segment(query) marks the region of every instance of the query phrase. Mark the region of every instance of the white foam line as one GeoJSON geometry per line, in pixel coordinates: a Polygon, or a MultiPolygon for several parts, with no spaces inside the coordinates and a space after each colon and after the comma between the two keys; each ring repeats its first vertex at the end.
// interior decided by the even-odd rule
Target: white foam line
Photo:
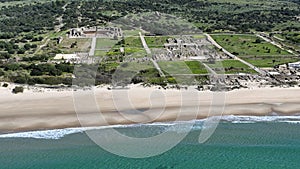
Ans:
{"type": "MultiPolygon", "coordinates": [[[[0,138],[24,138],[47,139],[60,139],[68,135],[77,133],[81,133],[86,131],[103,129],[112,128],[126,128],[130,127],[153,126],[160,126],[167,127],[171,126],[170,130],[175,131],[179,131],[179,133],[182,128],[185,131],[183,124],[199,123],[203,122],[207,119],[201,119],[203,120],[184,121],[168,122],[164,123],[160,122],[149,124],[144,124],[122,125],[105,126],[97,127],[89,127],[73,128],[59,129],[39,131],[33,131],[16,133],[4,134],[0,135],[0,138]]],[[[296,124],[300,124],[300,116],[237,116],[231,115],[229,116],[223,116],[221,117],[221,121],[225,121],[233,123],[246,123],[269,122],[276,122],[296,124]]],[[[201,129],[202,127],[198,125],[197,125],[193,127],[194,130],[201,129]]]]}
{"type": "Polygon", "coordinates": [[[175,123],[153,123],[151,124],[142,124],[122,125],[113,125],[109,126],[93,127],[70,128],[60,129],[48,130],[38,131],[34,131],[24,132],[14,133],[4,134],[0,135],[0,138],[26,138],[45,139],[60,139],[67,135],[78,133],[81,133],[86,131],[103,129],[114,128],[126,128],[130,127],[149,126],[171,126],[177,124],[175,123]]]}

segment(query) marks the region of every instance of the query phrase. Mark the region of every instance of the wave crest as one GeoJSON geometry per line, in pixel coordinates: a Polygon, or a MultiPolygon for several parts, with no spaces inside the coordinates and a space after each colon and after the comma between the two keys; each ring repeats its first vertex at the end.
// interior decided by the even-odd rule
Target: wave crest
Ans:
{"type": "MultiPolygon", "coordinates": [[[[191,122],[195,123],[191,130],[200,130],[204,127],[201,126],[206,119],[201,120],[185,122],[178,122],[158,123],[146,124],[124,125],[105,126],[101,127],[91,127],[73,128],[59,129],[39,131],[35,131],[15,133],[5,134],[0,135],[0,138],[23,138],[46,139],[52,139],[57,140],[69,135],[78,133],[82,133],[86,131],[93,130],[97,130],[111,128],[129,128],[145,126],[159,126],[164,128],[168,128],[169,131],[180,132],[190,132],[189,127],[184,128],[186,123],[188,127],[191,122]]],[[[252,124],[250,123],[267,122],[275,122],[295,124],[300,124],[300,116],[238,116],[231,115],[227,116],[221,116],[221,122],[240,123],[247,123],[252,124]]]]}

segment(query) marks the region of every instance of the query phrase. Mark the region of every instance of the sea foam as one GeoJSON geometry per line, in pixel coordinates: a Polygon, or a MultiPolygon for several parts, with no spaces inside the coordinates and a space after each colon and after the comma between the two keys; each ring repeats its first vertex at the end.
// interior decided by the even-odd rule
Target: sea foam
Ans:
{"type": "MultiPolygon", "coordinates": [[[[206,119],[190,121],[184,122],[183,121],[159,123],[145,124],[121,125],[106,126],[98,127],[88,127],[74,128],[56,129],[52,130],[34,131],[15,133],[4,134],[0,135],[0,138],[23,138],[46,139],[50,139],[57,140],[69,135],[78,133],[82,133],[86,131],[94,130],[98,130],[112,128],[122,128],[147,127],[163,127],[164,129],[168,129],[168,131],[181,132],[189,132],[190,129],[195,130],[199,130],[203,129],[203,125],[206,119]],[[191,124],[194,124],[192,128],[190,128],[191,124]]],[[[227,116],[223,116],[218,118],[221,122],[238,123],[247,123],[270,122],[288,123],[293,124],[300,124],[300,116],[238,116],[231,115],[227,116]]]]}

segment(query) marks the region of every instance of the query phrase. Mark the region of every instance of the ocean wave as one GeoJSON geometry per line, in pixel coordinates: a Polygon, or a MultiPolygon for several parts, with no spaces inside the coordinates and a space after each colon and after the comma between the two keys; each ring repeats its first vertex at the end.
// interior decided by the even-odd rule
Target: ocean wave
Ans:
{"type": "Polygon", "coordinates": [[[300,122],[300,116],[238,116],[230,115],[228,116],[223,116],[221,119],[221,121],[224,121],[234,123],[249,123],[266,122],[280,122],[293,123],[300,122]]]}
{"type": "MultiPolygon", "coordinates": [[[[86,131],[113,128],[117,129],[124,128],[145,127],[149,127],[154,126],[161,127],[165,130],[172,131],[180,133],[181,132],[188,132],[191,130],[199,130],[203,129],[203,124],[208,119],[203,119],[201,120],[186,121],[166,122],[160,122],[148,124],[144,124],[122,125],[104,126],[98,127],[91,127],[71,128],[59,129],[39,131],[33,131],[16,133],[4,134],[0,135],[0,138],[23,138],[46,139],[50,139],[57,140],[69,135],[78,133],[82,133],[86,131]],[[191,129],[191,124],[193,126],[191,129]]],[[[227,116],[222,116],[215,119],[220,119],[221,122],[239,123],[243,124],[248,123],[248,124],[262,122],[275,122],[295,124],[300,124],[300,116],[238,116],[231,115],[227,116]]]]}
{"type": "Polygon", "coordinates": [[[0,135],[0,138],[27,138],[44,139],[60,139],[67,135],[78,133],[81,133],[87,130],[88,129],[82,128],[68,128],[64,129],[58,129],[52,130],[36,131],[24,132],[16,133],[4,134],[0,135]]]}
{"type": "Polygon", "coordinates": [[[25,138],[44,139],[50,139],[57,140],[62,138],[68,135],[79,133],[82,133],[86,131],[113,128],[118,129],[123,128],[127,128],[132,127],[130,128],[145,126],[162,126],[166,128],[172,126],[176,126],[176,124],[180,124],[184,122],[174,122],[162,123],[158,122],[160,123],[142,124],[122,125],[103,126],[99,127],[88,127],[70,128],[60,129],[48,130],[36,131],[22,132],[16,133],[2,134],[1,133],[0,138],[25,138]]]}

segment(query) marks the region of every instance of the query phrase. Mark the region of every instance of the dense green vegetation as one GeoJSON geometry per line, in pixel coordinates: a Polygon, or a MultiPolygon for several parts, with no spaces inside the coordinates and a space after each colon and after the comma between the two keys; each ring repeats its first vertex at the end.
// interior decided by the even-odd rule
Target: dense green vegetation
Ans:
{"type": "MultiPolygon", "coordinates": [[[[95,54],[104,58],[104,62],[99,65],[98,72],[95,77],[97,84],[103,84],[112,83],[112,76],[117,71],[123,75],[136,74],[134,78],[125,82],[156,84],[164,86],[168,83],[176,84],[176,76],[190,74],[201,83],[206,83],[207,79],[203,74],[207,74],[205,67],[198,61],[158,62],[167,77],[160,77],[159,72],[153,67],[152,63],[132,61],[136,59],[143,58],[147,55],[138,36],[138,32],[146,31],[146,40],[150,48],[162,48],[164,44],[171,35],[188,34],[194,34],[195,38],[203,38],[202,35],[195,35],[197,32],[243,32],[263,31],[268,32],[277,31],[281,38],[295,46],[299,46],[300,26],[296,16],[300,16],[300,3],[296,0],[276,0],[264,1],[254,0],[250,1],[244,0],[235,1],[231,0],[132,0],[125,1],[117,0],[97,0],[75,1],[56,0],[50,1],[44,0],[40,1],[34,0],[0,0],[0,80],[18,83],[39,84],[48,84],[52,85],[63,84],[72,85],[74,65],[67,63],[57,63],[51,60],[56,53],[88,52],[91,45],[91,39],[70,39],[65,36],[70,28],[86,26],[103,26],[111,22],[123,29],[126,36],[122,39],[98,39],[95,54]],[[126,60],[131,60],[131,63],[122,63],[126,60]],[[58,42],[59,38],[63,38],[62,42],[58,42]],[[121,52],[120,48],[124,48],[124,53],[121,52]]],[[[298,61],[297,57],[292,56],[286,51],[280,49],[269,43],[265,42],[254,35],[242,34],[244,35],[214,35],[213,38],[225,48],[232,53],[259,67],[271,67],[291,62],[298,61]]],[[[226,74],[239,73],[255,73],[253,70],[240,62],[233,60],[226,60],[222,62],[226,74]]],[[[92,79],[88,71],[79,72],[78,76],[87,77],[87,82],[92,79]]],[[[88,70],[89,65],[77,65],[88,70]]]]}
{"type": "Polygon", "coordinates": [[[0,13],[1,18],[0,27],[0,32],[14,34],[14,35],[23,33],[24,32],[29,32],[40,33],[44,31],[48,31],[53,30],[56,23],[56,16],[63,12],[62,6],[66,3],[63,1],[55,1],[51,2],[45,3],[40,3],[32,5],[29,4],[21,6],[18,5],[14,6],[2,6],[0,13]]]}
{"type": "MultiPolygon", "coordinates": [[[[72,2],[68,7],[67,14],[65,19],[71,20],[70,26],[78,25],[94,25],[103,22],[111,21],[117,19],[130,13],[137,14],[135,13],[158,11],[158,12],[170,14],[184,18],[196,24],[201,29],[206,31],[221,30],[242,31],[247,32],[253,29],[260,31],[269,31],[285,21],[290,23],[282,27],[283,30],[299,30],[299,26],[292,24],[297,22],[295,16],[300,15],[299,5],[296,1],[288,0],[284,2],[279,0],[270,2],[263,2],[256,0],[250,2],[248,1],[229,1],[211,0],[207,1],[187,0],[150,0],[146,1],[138,0],[132,0],[128,1],[88,1],[72,2]],[[81,22],[77,19],[81,14],[84,18],[81,22]],[[75,6],[80,6],[82,7],[79,9],[73,7],[75,6]]],[[[154,24],[151,28],[155,29],[154,24]]]]}
{"type": "Polygon", "coordinates": [[[73,73],[74,67],[73,65],[65,63],[57,64],[56,65],[52,64],[42,63],[44,64],[37,64],[31,63],[33,64],[15,63],[6,63],[0,65],[0,71],[5,71],[1,73],[0,74],[0,78],[1,76],[8,81],[18,83],[39,84],[52,84],[50,85],[63,83],[66,84],[71,85],[72,79],[70,75],[73,73]]]}
{"type": "MultiPolygon", "coordinates": [[[[264,31],[269,31],[273,29],[290,30],[294,30],[299,31],[300,29],[296,16],[300,16],[299,2],[292,0],[283,1],[277,0],[271,2],[263,2],[256,0],[250,2],[245,0],[239,1],[229,1],[211,0],[207,1],[189,0],[151,0],[145,1],[141,0],[119,1],[108,1],[100,0],[96,1],[74,1],[68,2],[65,13],[61,7],[68,1],[60,1],[37,3],[32,5],[28,4],[20,6],[2,6],[0,13],[1,18],[0,27],[0,32],[7,33],[19,34],[23,32],[41,32],[47,30],[53,30],[58,21],[55,18],[64,13],[63,17],[65,24],[63,29],[67,29],[73,27],[90,25],[91,26],[97,25],[115,20],[130,14],[136,14],[142,12],[152,12],[156,11],[181,17],[194,24],[202,30],[209,32],[216,30],[223,30],[247,32],[251,30],[264,31]],[[277,25],[282,25],[279,29],[277,25]]],[[[157,29],[158,27],[149,23],[149,27],[144,29],[157,29]]]]}
{"type": "Polygon", "coordinates": [[[295,44],[300,44],[300,32],[285,32],[281,34],[281,38],[282,37],[287,40],[295,44]]]}

